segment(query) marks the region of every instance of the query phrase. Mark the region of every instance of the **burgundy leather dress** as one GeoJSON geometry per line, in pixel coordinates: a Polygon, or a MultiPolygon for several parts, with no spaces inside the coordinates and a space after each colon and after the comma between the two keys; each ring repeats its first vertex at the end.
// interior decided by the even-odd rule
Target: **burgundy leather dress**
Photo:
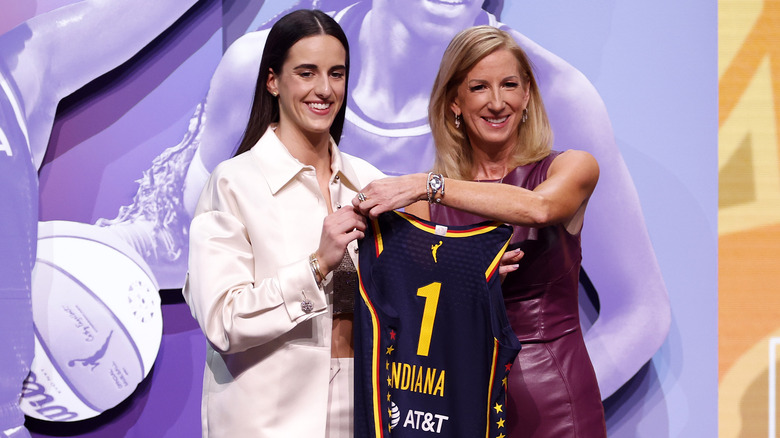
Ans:
{"type": "MultiPolygon", "coordinates": [[[[561,225],[542,228],[515,227],[510,248],[521,247],[525,254],[519,263],[519,269],[507,276],[502,285],[508,317],[514,331],[523,346],[515,361],[509,377],[507,431],[508,438],[526,437],[606,437],[606,430],[603,407],[594,371],[585,346],[580,326],[578,303],[578,282],[581,258],[580,234],[572,235],[561,225]]],[[[543,160],[514,169],[500,182],[532,189],[546,179],[548,168],[559,152],[553,152],[543,160]]],[[[460,225],[480,222],[483,218],[439,205],[431,205],[431,221],[449,225],[460,225]]]]}

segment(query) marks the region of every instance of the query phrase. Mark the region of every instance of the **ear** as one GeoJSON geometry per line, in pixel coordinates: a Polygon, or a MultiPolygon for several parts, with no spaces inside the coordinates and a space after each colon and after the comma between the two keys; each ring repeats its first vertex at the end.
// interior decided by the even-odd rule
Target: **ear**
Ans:
{"type": "Polygon", "coordinates": [[[527,108],[528,104],[530,100],[530,82],[526,82],[524,89],[523,108],[527,108]]]}
{"type": "Polygon", "coordinates": [[[273,95],[278,94],[278,90],[277,77],[271,68],[269,68],[268,77],[267,75],[266,85],[267,91],[273,95]]]}
{"type": "Polygon", "coordinates": [[[463,113],[462,112],[459,105],[457,97],[451,102],[451,103],[450,107],[454,114],[456,115],[460,115],[463,113]]]}

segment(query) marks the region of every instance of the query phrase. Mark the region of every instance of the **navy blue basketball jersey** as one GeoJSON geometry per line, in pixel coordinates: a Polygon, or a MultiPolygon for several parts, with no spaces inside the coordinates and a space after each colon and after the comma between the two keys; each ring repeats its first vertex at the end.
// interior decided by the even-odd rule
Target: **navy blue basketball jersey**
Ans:
{"type": "Polygon", "coordinates": [[[371,222],[359,248],[359,295],[355,307],[355,437],[362,437],[503,437],[506,430],[506,378],[521,345],[512,332],[506,315],[498,271],[499,262],[512,234],[511,228],[496,222],[485,222],[471,226],[447,227],[422,220],[406,213],[388,212],[371,222]]]}

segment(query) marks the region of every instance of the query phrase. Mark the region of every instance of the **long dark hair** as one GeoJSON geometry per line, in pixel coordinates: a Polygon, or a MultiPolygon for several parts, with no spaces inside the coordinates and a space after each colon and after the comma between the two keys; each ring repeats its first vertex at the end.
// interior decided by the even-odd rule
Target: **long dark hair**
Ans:
{"type": "Polygon", "coordinates": [[[252,148],[265,132],[271,123],[279,122],[279,104],[278,99],[270,94],[266,87],[269,69],[275,72],[281,72],[282,65],[286,59],[290,48],[297,42],[306,37],[317,35],[328,35],[337,38],[343,46],[346,52],[346,67],[344,101],[330,128],[330,134],[337,143],[340,139],[345,117],[350,60],[349,55],[349,48],[347,38],[339,24],[332,18],[320,10],[301,9],[292,12],[279,19],[273,26],[268,35],[261,60],[254,98],[248,123],[241,142],[235,155],[243,153],[252,148]]]}

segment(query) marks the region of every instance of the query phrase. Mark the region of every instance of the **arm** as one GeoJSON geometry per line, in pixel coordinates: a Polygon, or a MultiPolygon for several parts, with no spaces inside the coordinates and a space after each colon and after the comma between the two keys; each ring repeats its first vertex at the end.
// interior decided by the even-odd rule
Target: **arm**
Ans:
{"type": "Polygon", "coordinates": [[[204,112],[204,122],[200,135],[200,143],[185,177],[184,190],[184,207],[190,214],[194,212],[198,197],[211,171],[221,162],[234,154],[243,135],[247,124],[254,96],[260,62],[268,31],[260,31],[247,34],[236,40],[227,50],[220,61],[211,80],[204,112]]]}
{"type": "Polygon", "coordinates": [[[425,201],[418,201],[405,207],[405,212],[409,213],[418,217],[425,220],[430,220],[430,212],[428,203],[425,201]]]}
{"type": "MultiPolygon", "coordinates": [[[[560,223],[575,223],[583,210],[599,178],[599,166],[589,153],[571,150],[556,157],[548,171],[548,178],[533,190],[529,190],[505,184],[489,184],[445,178],[445,195],[442,199],[441,204],[490,219],[514,225],[538,227],[560,223]]],[[[427,199],[426,186],[427,174],[413,174],[374,181],[362,190],[368,200],[354,203],[363,214],[375,217],[384,212],[409,205],[414,202],[427,199]]],[[[412,211],[419,212],[420,208],[413,205],[412,211]]]]}
{"type": "MultiPolygon", "coordinates": [[[[61,99],[77,90],[92,80],[118,66],[133,56],[178,19],[194,4],[195,0],[156,1],[112,0],[86,0],[62,7],[35,17],[3,36],[2,45],[23,46],[22,50],[14,54],[15,60],[11,73],[20,90],[29,126],[34,163],[40,165],[47,145],[57,105],[61,99]]],[[[11,56],[3,52],[4,57],[11,56]]]]}
{"type": "MultiPolygon", "coordinates": [[[[258,178],[239,178],[238,182],[229,180],[219,167],[214,173],[202,196],[190,229],[189,272],[183,294],[202,330],[215,350],[225,353],[239,352],[271,342],[291,332],[300,324],[327,311],[327,299],[309,263],[309,252],[316,252],[324,276],[338,265],[349,242],[363,235],[366,221],[347,206],[324,218],[318,248],[314,239],[311,248],[307,248],[312,236],[301,238],[300,230],[287,228],[276,219],[269,219],[269,211],[283,207],[268,196],[260,194],[250,189],[258,178]],[[312,304],[308,311],[302,306],[305,300],[312,304]],[[258,208],[250,202],[260,202],[262,208],[258,208]],[[293,256],[291,260],[282,255],[286,252],[293,256]]],[[[235,175],[237,168],[230,168],[235,175]]]]}
{"type": "Polygon", "coordinates": [[[583,266],[598,292],[600,304],[599,317],[585,334],[585,341],[598,378],[602,397],[606,398],[622,386],[646,363],[650,360],[666,339],[671,322],[669,299],[647,230],[636,189],[617,145],[606,108],[597,91],[584,75],[562,60],[513,30],[513,36],[532,58],[557,144],[587,151],[595,157],[601,168],[599,187],[590,199],[582,238],[583,266]]]}
{"type": "Polygon", "coordinates": [[[162,2],[147,0],[86,0],[59,8],[31,19],[27,23],[33,35],[20,58],[21,71],[28,73],[39,71],[41,83],[49,85],[57,100],[67,96],[98,76],[116,67],[134,55],[181,17],[197,0],[179,0],[162,2]]]}
{"type": "Polygon", "coordinates": [[[599,317],[585,334],[585,341],[594,366],[603,399],[615,392],[649,361],[665,341],[671,324],[671,315],[669,298],[645,223],[639,199],[627,168],[614,142],[607,142],[593,152],[600,157],[602,172],[599,188],[591,198],[582,239],[583,266],[598,293],[600,305],[599,317]]]}
{"type": "Polygon", "coordinates": [[[234,353],[267,343],[289,332],[299,324],[326,311],[327,303],[323,292],[317,285],[306,260],[301,260],[278,269],[274,276],[255,278],[255,254],[247,236],[248,232],[243,224],[229,212],[209,211],[197,215],[191,223],[189,270],[183,291],[183,295],[206,337],[215,350],[224,353],[234,353]],[[312,301],[314,309],[311,313],[305,313],[301,308],[302,296],[300,291],[306,291],[306,298],[312,301]]]}

